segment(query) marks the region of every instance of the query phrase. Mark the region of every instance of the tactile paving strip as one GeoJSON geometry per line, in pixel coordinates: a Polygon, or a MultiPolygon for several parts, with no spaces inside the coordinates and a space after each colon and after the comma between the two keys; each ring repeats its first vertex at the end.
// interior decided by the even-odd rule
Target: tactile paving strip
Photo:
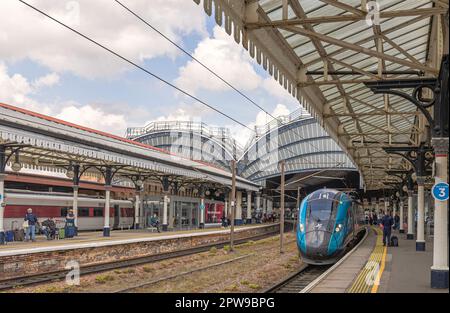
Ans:
{"type": "Polygon", "coordinates": [[[352,285],[347,292],[352,293],[377,293],[381,276],[384,270],[387,250],[387,246],[383,246],[382,232],[381,229],[376,227],[371,227],[377,234],[377,238],[376,245],[374,249],[367,262],[359,274],[354,281],[352,285]]]}

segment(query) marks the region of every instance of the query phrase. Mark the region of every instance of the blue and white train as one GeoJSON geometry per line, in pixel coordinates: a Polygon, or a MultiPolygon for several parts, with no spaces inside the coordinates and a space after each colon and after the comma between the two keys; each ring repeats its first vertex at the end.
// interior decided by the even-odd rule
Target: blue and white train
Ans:
{"type": "Polygon", "coordinates": [[[320,189],[308,195],[302,202],[299,209],[297,232],[297,245],[303,262],[310,264],[318,265],[333,264],[343,255],[349,243],[353,241],[361,230],[364,222],[364,211],[362,205],[347,194],[340,191],[329,189],[320,189]]]}

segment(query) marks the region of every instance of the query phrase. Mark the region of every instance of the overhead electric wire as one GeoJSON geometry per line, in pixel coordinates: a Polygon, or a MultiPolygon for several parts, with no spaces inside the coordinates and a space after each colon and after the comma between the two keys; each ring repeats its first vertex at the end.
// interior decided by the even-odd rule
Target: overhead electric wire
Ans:
{"type": "MultiPolygon", "coordinates": [[[[117,57],[155,78],[178,91],[200,103],[227,118],[249,130],[256,133],[257,132],[236,119],[214,107],[202,100],[166,80],[134,62],[118,53],[95,40],[75,29],[71,27],[36,7],[22,0],[17,0],[20,2],[71,31],[117,57]]],[[[277,119],[251,99],[218,75],[186,51],[176,44],[161,32],[157,30],[147,22],[132,11],[124,6],[123,4],[116,0],[114,0],[149,26],[160,34],[169,41],[174,44],[185,53],[208,70],[248,100],[274,119],[277,119]]],[[[322,151],[309,142],[307,143],[316,149],[320,152],[322,151]]],[[[296,156],[300,156],[288,148],[284,147],[296,156]]],[[[305,139],[301,135],[294,131],[300,138],[305,139]]],[[[330,156],[325,153],[326,158],[330,158],[330,156]]],[[[305,160],[312,164],[312,162],[306,159],[305,160]]],[[[335,158],[334,161],[339,164],[335,158]]]]}
{"type": "Polygon", "coordinates": [[[67,25],[55,18],[39,9],[28,3],[22,0],[17,0],[24,4],[43,15],[64,27],[68,29],[87,40],[112,54],[126,62],[132,65],[148,74],[171,87],[178,91],[202,104],[225,117],[242,126],[254,132],[254,130],[249,127],[241,122],[232,117],[193,95],[182,89],[178,87],[166,80],[134,62],[91,38],[86,35],[67,25]]]}
{"type": "MultiPolygon", "coordinates": [[[[134,16],[149,27],[160,35],[165,39],[172,44],[189,57],[200,65],[205,69],[216,77],[239,94],[251,103],[257,107],[275,120],[277,118],[270,113],[244,93],[227,81],[206,65],[195,57],[189,52],[175,42],[145,19],[118,0],[113,0],[134,16]]],[[[322,151],[317,147],[308,141],[309,146],[310,145],[318,151],[322,151]]],[[[302,139],[306,139],[298,133],[293,129],[292,131],[298,136],[302,139]]],[[[287,148],[284,148],[292,152],[296,156],[298,154],[287,148]]],[[[341,163],[333,159],[337,164],[341,163]]],[[[327,154],[325,155],[329,158],[332,158],[327,154]]]]}

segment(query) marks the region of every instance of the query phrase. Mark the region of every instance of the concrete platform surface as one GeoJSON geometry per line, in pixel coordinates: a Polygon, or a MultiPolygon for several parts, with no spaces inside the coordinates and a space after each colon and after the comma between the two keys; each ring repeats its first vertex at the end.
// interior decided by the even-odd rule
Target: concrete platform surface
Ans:
{"type": "Polygon", "coordinates": [[[406,240],[406,234],[401,234],[395,233],[399,240],[399,247],[389,247],[386,259],[386,267],[381,279],[378,292],[387,293],[448,293],[450,289],[434,289],[430,287],[431,270],[433,255],[433,243],[432,238],[427,238],[426,245],[426,251],[416,251],[416,240],[406,240]]]}
{"type": "Polygon", "coordinates": [[[358,249],[333,271],[329,274],[315,287],[309,292],[318,293],[342,293],[346,292],[353,293],[448,293],[450,289],[434,289],[430,287],[431,268],[433,255],[433,245],[432,238],[427,238],[426,247],[426,251],[416,251],[416,240],[406,240],[406,234],[400,234],[396,231],[392,233],[399,238],[399,247],[384,247],[382,243],[381,229],[373,228],[364,242],[360,245],[358,249]]]}
{"type": "Polygon", "coordinates": [[[376,239],[377,237],[374,231],[370,229],[366,239],[349,257],[332,272],[328,275],[316,286],[309,292],[314,293],[344,293],[350,288],[353,282],[367,261],[375,246],[376,239]]]}
{"type": "MultiPolygon", "coordinates": [[[[200,235],[223,233],[230,233],[230,228],[217,227],[219,228],[197,229],[180,231],[160,232],[151,232],[147,230],[118,230],[112,231],[110,237],[103,237],[102,231],[94,232],[80,232],[75,238],[67,238],[59,240],[46,240],[45,235],[38,235],[35,242],[11,242],[5,245],[0,245],[0,257],[23,253],[34,253],[48,251],[64,250],[78,248],[96,247],[121,244],[155,240],[179,238],[200,235]]],[[[272,223],[255,224],[239,226],[235,226],[236,232],[250,228],[255,228],[268,226],[272,223]]]]}

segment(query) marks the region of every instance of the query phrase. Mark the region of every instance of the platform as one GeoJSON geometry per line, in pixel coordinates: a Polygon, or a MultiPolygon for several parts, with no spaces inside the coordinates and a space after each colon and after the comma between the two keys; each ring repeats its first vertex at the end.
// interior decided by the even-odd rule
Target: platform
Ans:
{"type": "Polygon", "coordinates": [[[353,252],[330,269],[323,279],[308,292],[317,293],[329,292],[334,293],[396,293],[400,292],[417,293],[448,293],[449,289],[431,289],[430,280],[432,260],[432,238],[427,238],[426,251],[422,252],[415,251],[415,240],[407,240],[405,234],[399,234],[397,230],[392,233],[399,238],[399,247],[384,247],[382,243],[382,231],[378,228],[372,227],[367,236],[353,252]]]}
{"type": "MultiPolygon", "coordinates": [[[[118,230],[112,231],[110,237],[104,237],[102,231],[92,232],[80,232],[75,238],[67,238],[59,240],[46,240],[45,235],[36,235],[36,242],[26,242],[22,241],[16,242],[11,242],[5,245],[0,245],[0,257],[5,256],[43,252],[74,249],[81,248],[100,247],[121,244],[168,239],[181,238],[203,235],[225,234],[230,232],[230,228],[216,227],[218,228],[199,229],[185,230],[181,231],[153,232],[146,230],[118,230]]],[[[268,223],[266,224],[258,224],[235,226],[235,231],[238,232],[245,229],[252,228],[259,228],[271,225],[268,223]]]]}

